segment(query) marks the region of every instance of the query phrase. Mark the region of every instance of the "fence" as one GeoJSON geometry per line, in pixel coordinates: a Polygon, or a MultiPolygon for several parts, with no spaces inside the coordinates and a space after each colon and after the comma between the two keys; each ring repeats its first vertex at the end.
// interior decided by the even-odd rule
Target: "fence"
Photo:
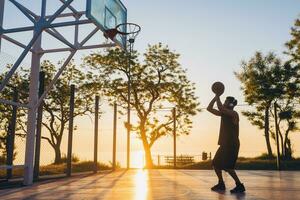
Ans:
{"type": "MultiPolygon", "coordinates": [[[[180,167],[187,166],[203,161],[211,160],[211,153],[208,153],[204,152],[200,155],[182,154],[177,155],[176,158],[176,166],[180,167]]],[[[172,155],[152,155],[153,163],[156,167],[166,167],[173,168],[174,166],[174,156],[172,155]]]]}

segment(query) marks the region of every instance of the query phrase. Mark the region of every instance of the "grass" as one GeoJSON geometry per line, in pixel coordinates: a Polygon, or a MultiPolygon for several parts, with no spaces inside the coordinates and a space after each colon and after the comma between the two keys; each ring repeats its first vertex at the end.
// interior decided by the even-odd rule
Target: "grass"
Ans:
{"type": "MultiPolygon", "coordinates": [[[[245,158],[241,157],[243,158],[239,158],[236,165],[236,169],[241,170],[277,170],[277,164],[276,159],[266,160],[268,159],[249,158],[245,158]]],[[[291,160],[281,161],[281,169],[284,170],[300,170],[300,158],[299,158],[291,160]]],[[[212,167],[211,161],[202,161],[204,162],[199,162],[191,165],[180,167],[178,168],[187,169],[204,169],[208,170],[213,168],[212,167]]]]}
{"type": "MultiPolygon", "coordinates": [[[[263,155],[255,158],[250,158],[240,157],[237,162],[236,169],[241,170],[277,170],[276,159],[266,159],[263,155]]],[[[54,164],[42,166],[40,168],[40,176],[51,175],[58,175],[66,173],[66,163],[61,164],[54,164]]],[[[84,172],[93,171],[94,167],[93,161],[84,161],[72,163],[72,173],[77,173],[84,172]]],[[[210,170],[212,169],[212,165],[211,161],[204,161],[196,163],[190,165],[182,166],[177,166],[178,169],[191,169],[210,170]]],[[[300,170],[300,158],[291,160],[281,161],[282,170],[300,170]]],[[[111,165],[101,163],[97,163],[97,170],[107,170],[111,169],[111,165]]],[[[23,177],[23,169],[13,169],[13,177],[23,177]]],[[[160,169],[172,169],[174,166],[156,166],[153,168],[160,169]]],[[[0,169],[0,179],[6,177],[6,170],[0,169]]]]}
{"type": "MultiPolygon", "coordinates": [[[[42,166],[40,168],[40,176],[49,175],[54,175],[65,174],[66,172],[67,166],[66,168],[66,163],[62,163],[64,164],[56,164],[58,165],[53,164],[42,166]]],[[[72,171],[73,173],[84,172],[93,171],[94,167],[94,165],[93,161],[84,161],[80,162],[72,163],[72,171]]],[[[106,170],[111,169],[111,166],[101,163],[97,163],[97,169],[100,170],[106,170]]],[[[22,177],[23,175],[23,169],[14,169],[13,172],[13,177],[22,177]]],[[[1,168],[0,172],[0,176],[1,178],[6,176],[6,170],[2,170],[1,168]]]]}

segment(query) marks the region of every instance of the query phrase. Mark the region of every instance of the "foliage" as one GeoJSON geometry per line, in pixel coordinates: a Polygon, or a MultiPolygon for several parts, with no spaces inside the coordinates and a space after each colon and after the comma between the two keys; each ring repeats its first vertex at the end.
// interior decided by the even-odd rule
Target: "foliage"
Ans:
{"type": "Polygon", "coordinates": [[[241,65],[242,69],[241,72],[235,72],[236,77],[241,81],[242,85],[241,89],[242,89],[245,99],[245,101],[251,105],[255,104],[258,110],[264,110],[264,107],[276,98],[280,96],[280,92],[276,86],[275,79],[276,77],[273,76],[273,72],[275,68],[281,67],[281,62],[273,53],[269,53],[269,54],[265,56],[260,52],[256,52],[254,56],[247,62],[243,61],[241,65]]]}
{"type": "Polygon", "coordinates": [[[300,20],[299,18],[295,20],[294,27],[291,28],[291,32],[290,33],[292,38],[286,43],[286,46],[288,50],[286,53],[291,57],[291,61],[295,62],[299,64],[300,62],[300,20]]]}
{"type": "MultiPolygon", "coordinates": [[[[255,157],[255,159],[260,160],[266,160],[270,159],[269,155],[267,153],[263,153],[259,156],[255,157]]],[[[275,159],[276,157],[274,155],[270,158],[272,159],[275,159]]]]}
{"type": "MultiPolygon", "coordinates": [[[[16,90],[18,94],[18,102],[22,104],[26,104],[28,97],[28,82],[24,81],[25,79],[29,77],[28,71],[21,67],[21,72],[16,72],[11,78],[9,82],[0,94],[0,98],[3,99],[12,101],[16,90]]],[[[0,152],[1,162],[4,163],[6,162],[7,148],[6,150],[8,136],[10,132],[11,128],[12,114],[13,106],[0,103],[0,120],[1,118],[0,125],[0,152]]],[[[17,121],[25,117],[24,108],[18,108],[17,113],[17,121]]],[[[16,131],[15,136],[21,136],[21,128],[20,123],[16,123],[16,131]]],[[[0,80],[3,80],[7,73],[7,72],[12,66],[8,64],[6,67],[7,71],[5,71],[0,75],[0,80]]],[[[14,147],[13,159],[15,159],[17,152],[15,151],[16,147],[14,147]]]]}
{"type": "MultiPolygon", "coordinates": [[[[47,97],[44,101],[44,119],[42,123],[47,130],[48,136],[43,136],[42,138],[48,141],[48,142],[55,151],[55,163],[61,163],[61,152],[60,148],[62,140],[63,135],[67,129],[67,126],[70,119],[69,113],[70,113],[69,107],[70,91],[70,85],[73,84],[75,85],[75,100],[74,113],[73,117],[81,116],[86,115],[93,112],[93,104],[95,95],[99,89],[100,84],[95,85],[94,82],[92,73],[88,70],[80,68],[71,61],[68,65],[66,70],[64,70],[60,77],[51,90],[47,95],[47,97]]],[[[47,86],[54,77],[58,67],[46,59],[41,65],[41,69],[45,72],[45,85],[47,86]]],[[[59,65],[63,62],[60,62],[56,65],[59,65]]],[[[76,126],[74,128],[76,131],[76,126]]]]}
{"type": "Polygon", "coordinates": [[[235,72],[235,75],[242,85],[241,89],[244,95],[245,101],[254,107],[254,110],[243,111],[242,114],[247,117],[251,124],[256,126],[260,129],[264,129],[264,134],[266,142],[267,149],[269,157],[271,158],[273,154],[270,142],[270,132],[269,119],[270,121],[269,113],[272,108],[272,102],[278,97],[280,97],[280,92],[276,87],[274,78],[273,74],[273,70],[279,66],[280,66],[281,62],[273,53],[269,53],[269,54],[265,56],[260,52],[256,52],[255,54],[248,62],[244,61],[242,62],[241,67],[242,68],[240,72],[235,72]]]}
{"type": "MultiPolygon", "coordinates": [[[[270,116],[268,115],[269,111],[274,120],[273,104],[275,101],[278,106],[278,121],[275,122],[279,128],[279,133],[282,149],[282,153],[287,159],[291,159],[292,155],[292,149],[289,133],[297,130],[297,120],[299,117],[299,111],[295,105],[300,96],[299,90],[300,70],[300,65],[295,65],[290,62],[282,63],[272,52],[265,56],[259,52],[257,52],[254,57],[247,62],[242,63],[242,72],[235,72],[236,77],[241,81],[243,93],[244,93],[245,101],[254,107],[254,111],[243,111],[243,114],[248,118],[251,123],[261,129],[265,129],[265,137],[268,137],[269,131],[274,139],[275,129],[273,125],[269,130],[269,120],[270,116]]],[[[271,158],[273,152],[268,151],[269,157],[271,158]]],[[[271,145],[267,143],[268,149],[271,145]]]]}
{"type": "MultiPolygon", "coordinates": [[[[76,66],[72,60],[68,65],[66,70],[64,70],[60,77],[51,90],[44,101],[44,119],[42,124],[46,129],[48,133],[48,136],[42,138],[48,141],[48,142],[55,151],[55,163],[61,163],[61,152],[60,148],[62,140],[63,135],[67,127],[68,123],[70,119],[69,112],[70,87],[71,83],[75,85],[75,98],[74,117],[86,115],[93,112],[93,106],[94,96],[97,92],[101,85],[97,84],[98,85],[93,84],[93,76],[91,72],[87,70],[81,69],[77,66],[76,66]]],[[[47,60],[41,64],[41,68],[45,73],[45,85],[47,86],[54,77],[58,67],[49,61],[47,60]]],[[[60,65],[61,61],[57,64],[60,65]]],[[[76,125],[75,128],[76,131],[76,125]]]]}
{"type": "MultiPolygon", "coordinates": [[[[137,113],[139,120],[138,124],[130,124],[131,129],[134,130],[143,143],[146,157],[146,165],[151,168],[152,162],[150,149],[157,140],[164,136],[172,134],[172,126],[173,120],[171,111],[165,112],[163,118],[158,112],[165,107],[176,107],[177,111],[176,116],[178,135],[188,134],[192,126],[191,116],[195,115],[199,110],[198,108],[199,104],[195,95],[195,87],[193,83],[189,81],[186,74],[186,70],[182,69],[178,61],[179,55],[160,43],[149,47],[144,55],[144,63],[139,62],[138,57],[139,55],[136,51],[130,54],[119,49],[113,49],[103,53],[95,53],[85,58],[86,64],[98,70],[99,74],[98,80],[105,82],[105,95],[107,95],[111,103],[115,101],[125,109],[128,102],[127,96],[128,88],[128,80],[130,80],[131,86],[131,97],[130,104],[137,113]]],[[[126,123],[126,127],[130,126],[126,123]]]]}
{"type": "MultiPolygon", "coordinates": [[[[53,175],[61,175],[66,173],[66,169],[67,167],[65,163],[63,164],[53,164],[40,166],[40,177],[44,176],[53,175]]],[[[92,161],[81,161],[83,162],[72,163],[72,173],[86,172],[90,172],[94,170],[94,162],[92,161]]],[[[107,164],[98,162],[97,165],[97,170],[110,170],[111,168],[112,167],[107,164]]],[[[13,177],[22,177],[24,173],[23,170],[24,169],[18,168],[13,170],[13,177]]],[[[6,175],[6,170],[0,170],[0,177],[5,177],[6,175]]]]}
{"type": "MultiPolygon", "coordinates": [[[[71,162],[76,163],[78,163],[80,161],[79,157],[74,154],[72,154],[71,158],[71,162]]],[[[67,155],[65,154],[63,154],[61,159],[61,163],[67,163],[67,155]]]]}
{"type": "MultiPolygon", "coordinates": [[[[70,85],[73,84],[76,86],[75,91],[75,100],[74,117],[86,115],[93,112],[93,107],[94,97],[98,90],[100,90],[101,84],[94,84],[94,77],[92,72],[86,69],[77,67],[72,60],[71,61],[56,83],[47,95],[47,97],[44,101],[43,111],[44,117],[42,124],[45,129],[42,139],[45,139],[55,151],[55,163],[61,163],[61,152],[60,148],[63,135],[70,119],[69,114],[70,85]]],[[[29,87],[29,74],[27,70],[21,69],[19,73],[15,73],[10,82],[11,85],[18,88],[19,96],[19,103],[27,104],[29,87]]],[[[0,118],[2,119],[0,123],[1,130],[0,135],[0,150],[4,148],[4,143],[6,136],[7,129],[11,114],[11,107],[6,105],[0,104],[0,118]]],[[[45,72],[45,86],[47,87],[54,77],[57,71],[58,67],[46,59],[41,64],[41,70],[45,72]]],[[[27,129],[27,110],[19,107],[17,120],[18,122],[17,135],[25,138],[27,129]]],[[[4,91],[1,94],[3,99],[12,99],[12,87],[6,87],[4,91]]],[[[1,74],[1,80],[5,75],[5,73],[1,74]]],[[[56,63],[59,66],[62,62],[56,63]]]]}
{"type": "MultiPolygon", "coordinates": [[[[265,159],[251,158],[238,158],[236,165],[236,169],[239,170],[277,170],[277,168],[276,159],[269,159],[263,158],[265,159]]],[[[281,170],[300,170],[300,159],[291,159],[293,160],[283,161],[281,163],[281,170]]],[[[212,165],[211,161],[204,161],[188,166],[181,167],[184,169],[197,169],[210,170],[212,169],[212,165]]]]}

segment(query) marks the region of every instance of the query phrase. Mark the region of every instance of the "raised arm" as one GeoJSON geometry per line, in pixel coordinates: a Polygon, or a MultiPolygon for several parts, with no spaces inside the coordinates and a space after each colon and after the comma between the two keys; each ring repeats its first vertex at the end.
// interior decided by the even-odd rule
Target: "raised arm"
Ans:
{"type": "Polygon", "coordinates": [[[208,111],[217,116],[221,116],[221,112],[213,108],[214,104],[216,101],[217,97],[214,97],[209,104],[207,108],[207,112],[208,111]]]}

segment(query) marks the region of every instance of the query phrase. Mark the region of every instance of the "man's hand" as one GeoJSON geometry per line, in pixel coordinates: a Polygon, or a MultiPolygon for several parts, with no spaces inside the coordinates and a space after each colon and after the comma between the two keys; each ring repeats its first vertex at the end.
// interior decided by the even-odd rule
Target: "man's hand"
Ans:
{"type": "Polygon", "coordinates": [[[217,100],[219,97],[216,95],[211,101],[208,106],[207,108],[207,112],[208,111],[215,115],[220,116],[221,116],[221,112],[213,108],[214,104],[217,100]]]}

